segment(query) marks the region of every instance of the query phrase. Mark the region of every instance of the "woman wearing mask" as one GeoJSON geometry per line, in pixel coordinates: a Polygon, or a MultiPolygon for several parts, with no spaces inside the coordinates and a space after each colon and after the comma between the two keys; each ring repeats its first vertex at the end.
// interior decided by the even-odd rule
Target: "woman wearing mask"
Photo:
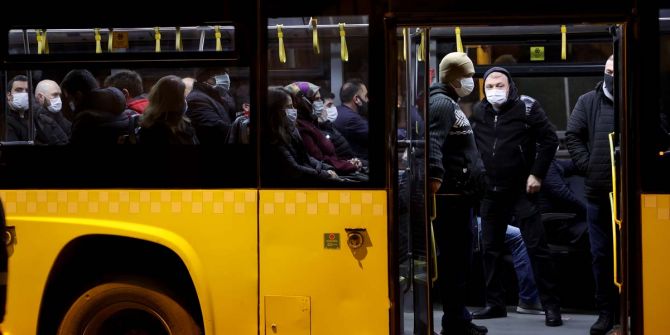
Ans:
{"type": "Polygon", "coordinates": [[[296,126],[298,115],[290,95],[286,89],[279,87],[273,87],[268,89],[268,109],[267,116],[263,120],[264,139],[263,144],[264,156],[276,167],[263,169],[263,179],[270,181],[273,185],[282,184],[294,185],[295,179],[308,183],[319,183],[339,180],[337,173],[331,169],[332,167],[310,156],[305,147],[296,126]]]}
{"type": "Polygon", "coordinates": [[[285,87],[290,93],[298,112],[297,127],[303,140],[303,142],[309,154],[315,158],[323,161],[333,166],[335,171],[341,175],[351,175],[360,170],[361,165],[359,160],[345,160],[338,157],[332,142],[327,139],[318,128],[318,119],[325,111],[325,107],[319,91],[319,87],[311,83],[305,82],[295,82],[285,87]]]}
{"type": "Polygon", "coordinates": [[[198,140],[188,118],[183,115],[187,109],[187,104],[184,99],[185,85],[179,77],[171,75],[160,78],[151,89],[148,95],[149,104],[145,109],[144,113],[140,117],[141,132],[137,142],[141,144],[157,145],[180,144],[198,144],[198,140]]]}

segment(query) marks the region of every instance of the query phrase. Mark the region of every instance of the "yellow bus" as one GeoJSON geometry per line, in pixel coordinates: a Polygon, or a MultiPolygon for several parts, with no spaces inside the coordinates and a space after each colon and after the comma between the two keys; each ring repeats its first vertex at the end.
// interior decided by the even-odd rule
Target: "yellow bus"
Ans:
{"type": "MultiPolygon", "coordinates": [[[[5,91],[0,126],[0,193],[8,225],[5,236],[9,257],[7,311],[2,327],[3,334],[433,334],[439,332],[440,305],[434,304],[435,252],[430,225],[431,200],[426,191],[426,91],[444,54],[461,49],[475,61],[476,80],[502,55],[505,67],[541,102],[561,135],[576,99],[602,77],[604,55],[616,54],[618,128],[613,140],[620,150],[614,167],[618,172],[613,228],[621,292],[622,330],[637,334],[663,334],[663,312],[669,309],[670,288],[664,279],[669,199],[667,127],[656,130],[667,118],[669,4],[566,1],[559,10],[541,3],[516,6],[500,2],[417,2],[372,0],[283,3],[264,1],[191,4],[161,10],[136,4],[79,15],[36,11],[25,17],[3,12],[0,24],[0,82],[5,91]],[[72,69],[87,69],[103,87],[107,77],[130,69],[141,76],[143,95],[162,77],[172,75],[201,82],[226,73],[233,104],[226,108],[232,121],[249,109],[248,142],[155,146],[128,144],[133,127],[114,144],[89,143],[58,145],[47,144],[37,111],[14,116],[9,100],[14,78],[27,82],[28,110],[37,110],[41,103],[35,96],[38,83],[46,79],[60,83],[72,69]],[[265,155],[268,87],[307,81],[321,88],[322,95],[332,92],[338,105],[341,85],[352,78],[361,79],[367,88],[369,104],[365,179],[342,178],[322,182],[282,175],[279,163],[265,155]],[[12,133],[16,119],[27,125],[23,136],[12,133]]],[[[585,333],[594,319],[588,250],[554,249],[561,267],[561,295],[576,330],[585,333]]],[[[484,322],[492,332],[543,331],[535,319],[510,317],[501,323],[484,322]]],[[[468,290],[471,306],[482,305],[480,273],[473,272],[468,290]]],[[[480,81],[473,94],[460,102],[466,112],[482,97],[480,81]]],[[[61,115],[76,124],[75,113],[63,95],[61,115]]],[[[562,145],[557,155],[569,158],[562,145]]],[[[558,329],[558,334],[572,334],[570,329],[558,329]]]]}

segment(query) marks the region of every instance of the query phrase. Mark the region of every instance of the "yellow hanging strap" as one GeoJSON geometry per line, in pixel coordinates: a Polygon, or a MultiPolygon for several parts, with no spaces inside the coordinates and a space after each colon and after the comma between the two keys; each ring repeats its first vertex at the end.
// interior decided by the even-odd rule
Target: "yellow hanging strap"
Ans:
{"type": "Polygon", "coordinates": [[[339,29],[341,40],[341,57],[342,61],[347,62],[348,60],[348,51],[346,43],[346,33],[344,28],[345,24],[346,23],[339,23],[339,29]]]}
{"type": "Polygon", "coordinates": [[[43,51],[45,54],[49,54],[49,46],[47,38],[47,30],[45,29],[43,33],[43,51]]]}
{"type": "Polygon", "coordinates": [[[320,51],[318,39],[317,20],[318,19],[312,18],[310,23],[312,28],[313,45],[313,49],[315,54],[320,54],[320,51]]]}
{"type": "Polygon", "coordinates": [[[407,42],[408,28],[404,28],[402,29],[403,37],[403,43],[402,60],[405,61],[407,60],[407,42]]]}
{"type": "Polygon", "coordinates": [[[100,28],[95,28],[94,31],[95,35],[96,47],[96,53],[102,53],[101,42],[100,28]]]}
{"type": "Polygon", "coordinates": [[[112,52],[113,50],[113,28],[109,28],[108,43],[108,52],[112,52]]]}
{"type": "Polygon", "coordinates": [[[161,37],[160,29],[159,27],[155,27],[154,29],[155,47],[155,52],[161,52],[161,47],[160,43],[161,37]]]}
{"type": "Polygon", "coordinates": [[[221,36],[220,26],[216,25],[218,26],[215,26],[215,30],[216,46],[216,51],[222,51],[221,36]]]}
{"type": "Polygon", "coordinates": [[[417,61],[422,62],[425,60],[425,29],[419,29],[419,32],[421,36],[420,44],[417,51],[417,61]]]}
{"type": "Polygon", "coordinates": [[[43,35],[43,31],[40,29],[36,30],[37,49],[37,53],[38,55],[43,53],[44,45],[43,35]]]}
{"type": "Polygon", "coordinates": [[[565,25],[561,25],[561,29],[560,27],[562,39],[561,50],[561,60],[566,60],[567,58],[566,38],[566,32],[567,30],[565,25]]]}
{"type": "Polygon", "coordinates": [[[460,27],[456,27],[455,30],[456,42],[457,48],[457,52],[463,52],[463,47],[461,37],[461,31],[460,27]]]}
{"type": "Polygon", "coordinates": [[[279,61],[282,63],[286,63],[286,55],[283,38],[283,33],[282,28],[283,30],[283,25],[278,23],[277,28],[278,45],[279,61]]]}
{"type": "Polygon", "coordinates": [[[175,29],[176,33],[175,44],[175,50],[180,52],[183,51],[183,47],[181,33],[180,27],[176,27],[175,29]]]}

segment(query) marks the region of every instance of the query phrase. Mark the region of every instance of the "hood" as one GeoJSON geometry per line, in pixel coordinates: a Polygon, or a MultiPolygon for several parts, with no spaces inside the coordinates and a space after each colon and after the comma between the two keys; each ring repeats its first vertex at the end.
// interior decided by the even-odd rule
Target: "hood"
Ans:
{"type": "MultiPolygon", "coordinates": [[[[509,71],[501,67],[493,67],[486,71],[483,77],[484,81],[490,74],[494,72],[498,72],[502,73],[507,76],[509,83],[509,92],[507,100],[501,107],[501,111],[505,111],[515,104],[519,100],[519,96],[517,87],[510,74],[509,71]]],[[[487,107],[491,106],[492,107],[490,103],[484,98],[481,102],[487,107]]]]}

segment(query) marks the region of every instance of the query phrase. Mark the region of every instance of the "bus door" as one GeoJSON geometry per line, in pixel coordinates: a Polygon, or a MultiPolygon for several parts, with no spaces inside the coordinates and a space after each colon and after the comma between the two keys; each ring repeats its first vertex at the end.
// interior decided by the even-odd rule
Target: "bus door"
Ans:
{"type": "Polygon", "coordinates": [[[396,112],[397,160],[399,252],[399,277],[400,317],[402,334],[432,334],[433,325],[432,316],[431,291],[435,277],[433,256],[435,252],[428,216],[426,190],[426,102],[426,92],[430,74],[427,68],[428,30],[416,27],[400,26],[388,30],[394,34],[390,41],[389,59],[396,59],[395,75],[388,75],[395,86],[388,91],[397,92],[394,99],[396,112]]]}

